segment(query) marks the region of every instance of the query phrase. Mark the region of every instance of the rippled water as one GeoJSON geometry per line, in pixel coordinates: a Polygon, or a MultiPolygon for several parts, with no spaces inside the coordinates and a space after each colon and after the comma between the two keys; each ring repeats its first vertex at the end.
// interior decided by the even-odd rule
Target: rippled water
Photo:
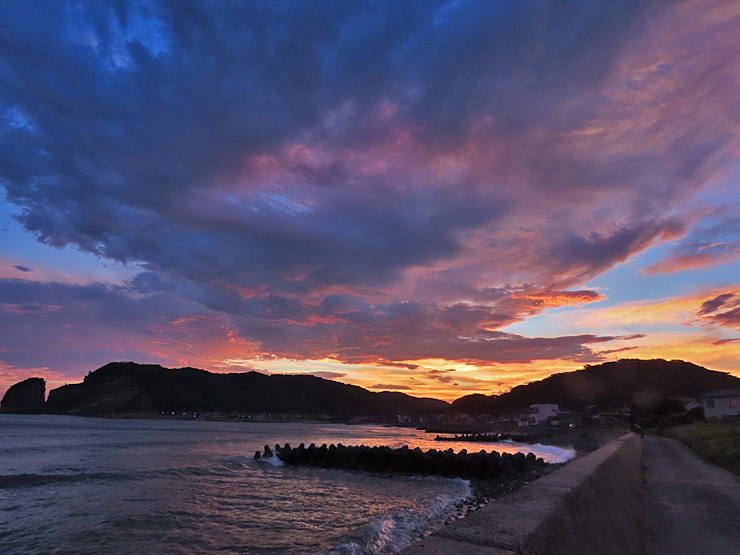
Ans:
{"type": "Polygon", "coordinates": [[[460,450],[532,451],[549,461],[558,462],[574,456],[573,450],[512,444],[436,443],[430,435],[413,429],[315,424],[273,424],[154,420],[112,420],[55,416],[0,415],[0,553],[110,554],[145,553],[205,554],[210,553],[298,554],[393,553],[447,519],[470,493],[469,483],[458,479],[377,475],[324,469],[287,467],[267,461],[252,461],[253,453],[267,444],[332,443],[401,446],[460,450]]]}

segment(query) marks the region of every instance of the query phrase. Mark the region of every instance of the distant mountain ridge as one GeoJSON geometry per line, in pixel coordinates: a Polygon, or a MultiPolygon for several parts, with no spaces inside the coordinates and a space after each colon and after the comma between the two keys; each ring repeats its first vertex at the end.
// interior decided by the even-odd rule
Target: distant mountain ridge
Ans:
{"type": "Polygon", "coordinates": [[[683,361],[624,359],[550,376],[542,380],[519,386],[502,395],[467,395],[450,403],[430,398],[419,398],[398,392],[371,392],[360,387],[307,375],[267,375],[256,372],[220,374],[192,368],[167,369],[161,366],[121,362],[110,363],[88,374],[82,383],[66,385],[50,391],[48,400],[42,405],[44,382],[41,378],[32,378],[14,385],[4,396],[0,411],[99,416],[195,412],[310,415],[348,420],[358,417],[384,417],[406,414],[414,415],[448,413],[487,414],[498,415],[519,410],[536,403],[556,403],[567,409],[580,410],[593,404],[601,409],[647,406],[660,400],[695,397],[714,390],[740,388],[740,378],[683,361]]]}
{"type": "Polygon", "coordinates": [[[144,365],[131,362],[113,362],[87,375],[82,383],[67,385],[51,390],[43,411],[47,413],[95,416],[108,416],[112,414],[145,414],[178,412],[265,413],[326,416],[342,419],[366,416],[437,413],[446,411],[449,407],[448,402],[427,398],[419,398],[396,392],[371,392],[360,387],[306,375],[267,375],[256,372],[238,373],[213,373],[193,368],[168,369],[158,365],[144,365]]]}
{"type": "Polygon", "coordinates": [[[489,396],[477,394],[465,396],[453,401],[451,410],[458,413],[479,414],[499,414],[517,411],[536,403],[556,403],[566,408],[577,410],[593,405],[603,408],[619,408],[627,406],[646,406],[662,399],[695,397],[716,389],[740,388],[740,379],[723,372],[714,371],[685,361],[656,359],[649,360],[623,359],[618,361],[589,366],[577,371],[554,374],[542,380],[513,388],[509,393],[489,396]]]}

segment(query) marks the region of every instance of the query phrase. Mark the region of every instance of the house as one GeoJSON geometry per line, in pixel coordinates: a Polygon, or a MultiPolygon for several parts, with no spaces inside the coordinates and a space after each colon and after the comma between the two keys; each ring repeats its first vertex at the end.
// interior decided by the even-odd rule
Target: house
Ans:
{"type": "Polygon", "coordinates": [[[411,425],[412,423],[412,416],[407,414],[398,414],[397,417],[397,421],[399,425],[411,425]]]}
{"type": "Polygon", "coordinates": [[[740,416],[740,388],[734,389],[716,390],[703,395],[699,399],[702,404],[706,418],[721,418],[731,416],[740,416]]]}
{"type": "Polygon", "coordinates": [[[504,426],[516,426],[521,427],[530,425],[530,417],[531,409],[527,408],[523,408],[516,412],[501,414],[498,420],[498,424],[504,426]]]}
{"type": "Polygon", "coordinates": [[[529,425],[535,425],[546,424],[549,418],[557,416],[559,409],[558,404],[530,404],[529,425]]]}

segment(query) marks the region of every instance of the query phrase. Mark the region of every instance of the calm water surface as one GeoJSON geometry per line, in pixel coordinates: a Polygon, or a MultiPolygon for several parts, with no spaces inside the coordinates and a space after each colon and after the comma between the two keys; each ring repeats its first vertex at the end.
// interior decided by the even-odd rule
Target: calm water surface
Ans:
{"type": "Polygon", "coordinates": [[[285,467],[272,461],[252,461],[253,453],[267,444],[331,443],[381,445],[460,450],[532,451],[553,463],[575,456],[571,449],[513,444],[436,443],[431,435],[413,429],[315,424],[271,424],[162,420],[113,420],[56,416],[0,415],[0,553],[35,554],[233,553],[256,554],[380,554],[396,552],[446,520],[470,494],[469,482],[458,479],[377,475],[325,469],[285,467]]]}

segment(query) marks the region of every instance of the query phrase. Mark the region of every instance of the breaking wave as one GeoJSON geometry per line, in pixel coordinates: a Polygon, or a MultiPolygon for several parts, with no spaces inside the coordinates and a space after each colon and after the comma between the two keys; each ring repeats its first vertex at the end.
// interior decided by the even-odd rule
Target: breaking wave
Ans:
{"type": "Polygon", "coordinates": [[[427,536],[451,520],[464,516],[470,506],[471,492],[470,483],[466,480],[459,479],[417,478],[423,480],[441,480],[457,482],[461,488],[458,495],[442,494],[438,496],[425,507],[426,511],[416,511],[410,510],[394,511],[384,515],[368,527],[363,537],[343,544],[327,551],[324,555],[383,555],[400,551],[422,538],[427,536]]]}

